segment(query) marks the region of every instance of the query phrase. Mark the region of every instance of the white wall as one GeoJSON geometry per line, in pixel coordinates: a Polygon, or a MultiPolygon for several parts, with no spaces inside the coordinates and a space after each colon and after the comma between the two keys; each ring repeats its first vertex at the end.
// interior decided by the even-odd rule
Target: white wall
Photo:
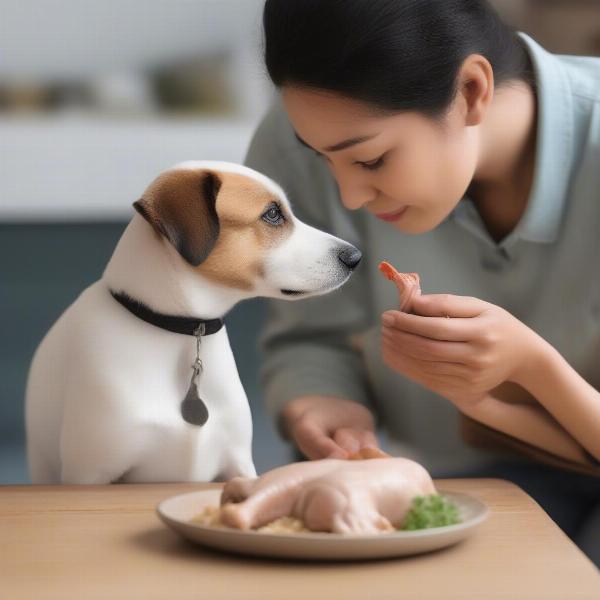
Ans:
{"type": "Polygon", "coordinates": [[[150,115],[136,118],[97,116],[75,112],[45,115],[0,115],[0,220],[24,220],[122,218],[130,214],[130,206],[159,170],[186,159],[215,159],[241,162],[252,132],[269,101],[271,90],[264,73],[260,52],[262,0],[0,0],[0,80],[27,83],[83,78],[109,91],[120,86],[120,93],[144,95],[141,73],[146,69],[179,60],[226,51],[233,57],[227,72],[239,111],[230,118],[192,117],[178,118],[150,115]]]}

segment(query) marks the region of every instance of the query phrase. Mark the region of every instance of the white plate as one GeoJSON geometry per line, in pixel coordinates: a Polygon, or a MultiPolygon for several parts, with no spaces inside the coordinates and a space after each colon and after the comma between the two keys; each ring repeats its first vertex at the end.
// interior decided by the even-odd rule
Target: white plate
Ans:
{"type": "Polygon", "coordinates": [[[481,501],[464,494],[440,491],[445,496],[457,504],[462,522],[454,525],[415,531],[400,531],[392,533],[368,535],[349,535],[322,533],[273,534],[205,526],[190,522],[206,506],[218,506],[221,493],[221,489],[212,489],[174,496],[160,503],[156,511],[163,522],[190,541],[221,550],[250,555],[311,560],[354,560],[412,555],[439,549],[452,545],[471,535],[488,516],[488,509],[481,501]]]}

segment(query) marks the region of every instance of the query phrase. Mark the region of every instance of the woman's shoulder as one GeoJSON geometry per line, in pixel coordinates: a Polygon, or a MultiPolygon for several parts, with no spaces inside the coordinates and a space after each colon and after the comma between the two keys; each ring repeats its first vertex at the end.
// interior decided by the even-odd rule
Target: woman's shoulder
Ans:
{"type": "Polygon", "coordinates": [[[557,59],[561,62],[567,74],[573,96],[579,99],[596,103],[600,103],[600,57],[596,57],[557,55],[557,59]]]}
{"type": "Polygon", "coordinates": [[[554,54],[544,48],[527,34],[521,33],[519,35],[527,50],[533,64],[535,81],[540,95],[563,96],[569,96],[586,101],[600,102],[600,57],[596,57],[554,54]]]}

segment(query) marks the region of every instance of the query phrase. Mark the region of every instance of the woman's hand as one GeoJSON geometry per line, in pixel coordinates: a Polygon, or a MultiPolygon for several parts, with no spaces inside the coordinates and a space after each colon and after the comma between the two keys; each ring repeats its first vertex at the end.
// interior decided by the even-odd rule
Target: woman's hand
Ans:
{"type": "Polygon", "coordinates": [[[367,408],[356,402],[328,396],[305,396],[290,401],[282,411],[281,417],[284,430],[308,459],[337,458],[347,459],[349,455],[366,447],[378,448],[373,416],[367,408]]]}
{"type": "Polygon", "coordinates": [[[396,311],[386,311],[382,317],[382,352],[384,361],[391,368],[455,403],[458,407],[472,405],[484,398],[487,393],[505,381],[511,381],[523,385],[528,371],[546,349],[548,343],[505,310],[479,299],[445,294],[437,294],[416,296],[412,301],[413,314],[396,311]]]}

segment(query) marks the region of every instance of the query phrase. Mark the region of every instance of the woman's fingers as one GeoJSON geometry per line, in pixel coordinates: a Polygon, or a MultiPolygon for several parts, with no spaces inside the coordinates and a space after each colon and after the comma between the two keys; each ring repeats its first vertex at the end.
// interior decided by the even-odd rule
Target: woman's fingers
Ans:
{"type": "Polygon", "coordinates": [[[368,408],[357,402],[330,396],[305,396],[290,401],[282,411],[282,417],[285,429],[305,456],[311,459],[332,458],[347,459],[351,453],[367,445],[377,447],[377,441],[373,433],[374,427],[373,417],[368,408]]]}
{"type": "Polygon", "coordinates": [[[308,421],[297,423],[294,429],[294,438],[301,451],[310,459],[333,458],[346,459],[349,455],[367,447],[378,448],[378,442],[373,431],[350,428],[338,428],[333,434],[333,438],[316,425],[308,421]]]}
{"type": "Polygon", "coordinates": [[[339,458],[344,459],[348,457],[348,452],[334,441],[325,431],[316,424],[307,419],[301,419],[295,425],[293,429],[293,436],[296,443],[299,448],[308,458],[312,460],[324,458],[339,458]]]}
{"type": "Polygon", "coordinates": [[[368,430],[362,430],[350,428],[340,428],[335,431],[333,437],[334,441],[349,454],[355,453],[366,447],[378,448],[378,443],[377,438],[373,432],[368,430]]]}
{"type": "Polygon", "coordinates": [[[389,327],[419,336],[436,340],[449,341],[468,341],[476,337],[477,333],[477,324],[473,322],[473,318],[461,318],[429,317],[412,314],[394,310],[389,310],[382,314],[382,322],[385,327],[389,327]]]}
{"type": "Polygon", "coordinates": [[[466,363],[473,352],[472,348],[468,343],[464,342],[441,341],[391,328],[384,327],[382,331],[382,341],[386,342],[399,353],[406,355],[418,360],[429,361],[439,361],[455,363],[466,363]]]}
{"type": "Polygon", "coordinates": [[[382,353],[386,364],[395,370],[416,381],[425,384],[434,380],[438,381],[441,378],[449,378],[457,383],[464,385],[468,377],[468,369],[465,365],[461,363],[442,361],[430,361],[417,359],[399,351],[398,346],[386,339],[382,339],[382,353]]]}
{"type": "Polygon", "coordinates": [[[468,318],[477,316],[483,312],[488,307],[488,303],[477,298],[465,296],[460,296],[449,294],[427,294],[416,296],[412,302],[412,311],[417,314],[422,316],[433,317],[468,318]]]}

